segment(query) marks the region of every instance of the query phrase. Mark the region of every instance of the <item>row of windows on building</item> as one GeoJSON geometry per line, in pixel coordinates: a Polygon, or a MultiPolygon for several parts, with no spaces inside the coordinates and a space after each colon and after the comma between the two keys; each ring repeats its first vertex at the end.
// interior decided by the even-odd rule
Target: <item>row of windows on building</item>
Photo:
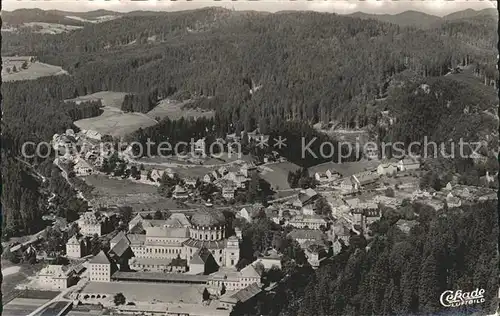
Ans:
{"type": "Polygon", "coordinates": [[[212,234],[211,235],[205,234],[204,237],[206,238],[203,238],[203,234],[194,234],[194,239],[203,240],[218,240],[222,239],[222,235],[220,233],[216,235],[212,234]],[[210,235],[210,239],[209,237],[210,235]]]}
{"type": "Polygon", "coordinates": [[[159,253],[164,254],[168,253],[169,254],[179,254],[181,253],[181,249],[177,249],[167,248],[169,249],[162,248],[158,249],[158,248],[151,249],[153,248],[146,248],[146,253],[153,253],[157,254],[159,253]]]}

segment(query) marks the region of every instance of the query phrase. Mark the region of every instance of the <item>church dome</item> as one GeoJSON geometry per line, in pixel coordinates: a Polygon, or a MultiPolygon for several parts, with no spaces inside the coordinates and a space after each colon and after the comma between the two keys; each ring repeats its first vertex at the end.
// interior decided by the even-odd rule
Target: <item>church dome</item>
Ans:
{"type": "Polygon", "coordinates": [[[197,226],[208,227],[217,226],[221,226],[225,225],[225,219],[224,215],[220,212],[215,210],[208,210],[204,209],[197,212],[192,216],[191,221],[192,225],[197,226]]]}

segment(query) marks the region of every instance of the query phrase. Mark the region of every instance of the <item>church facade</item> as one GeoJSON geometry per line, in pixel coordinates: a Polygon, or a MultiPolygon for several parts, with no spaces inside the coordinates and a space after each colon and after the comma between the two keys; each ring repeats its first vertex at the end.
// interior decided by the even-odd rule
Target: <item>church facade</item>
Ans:
{"type": "Polygon", "coordinates": [[[197,212],[189,220],[183,213],[173,213],[167,220],[158,220],[144,219],[139,215],[131,221],[130,231],[136,231],[139,226],[144,234],[128,234],[120,233],[112,239],[110,245],[112,250],[124,238],[138,262],[142,259],[173,260],[177,258],[186,259],[188,267],[193,257],[197,256],[201,249],[207,249],[220,267],[232,267],[239,261],[239,242],[237,236],[228,236],[226,224],[223,214],[214,210],[203,209],[197,212]]]}

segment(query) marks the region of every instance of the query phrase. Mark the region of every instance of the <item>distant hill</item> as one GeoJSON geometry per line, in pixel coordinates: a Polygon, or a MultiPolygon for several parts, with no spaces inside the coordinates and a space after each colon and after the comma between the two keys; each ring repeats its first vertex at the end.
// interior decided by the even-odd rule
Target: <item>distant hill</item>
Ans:
{"type": "Polygon", "coordinates": [[[68,18],[63,15],[59,15],[53,11],[46,11],[39,9],[19,9],[11,12],[7,11],[2,11],[2,21],[4,25],[21,25],[25,23],[35,22],[52,23],[67,25],[78,26],[84,26],[84,22],[68,18]]]}
{"type": "Polygon", "coordinates": [[[381,21],[399,25],[405,27],[412,26],[422,28],[430,28],[441,22],[442,20],[440,17],[416,11],[406,11],[401,13],[392,15],[388,14],[369,14],[361,12],[357,12],[350,15],[350,16],[365,19],[373,19],[381,21]]]}
{"type": "Polygon", "coordinates": [[[447,21],[461,19],[472,18],[480,16],[498,16],[498,12],[497,9],[491,8],[487,9],[485,9],[478,11],[472,9],[468,9],[450,14],[443,17],[444,18],[442,19],[447,21]]]}
{"type": "Polygon", "coordinates": [[[25,23],[36,22],[51,23],[76,26],[84,26],[90,23],[101,21],[100,17],[114,17],[122,15],[121,13],[105,10],[98,10],[87,12],[74,12],[55,10],[49,10],[47,11],[39,9],[19,9],[12,11],[2,11],[2,17],[3,23],[7,25],[20,25],[25,23]]]}
{"type": "Polygon", "coordinates": [[[468,9],[452,13],[441,18],[440,17],[416,11],[407,11],[397,14],[370,14],[362,12],[355,12],[349,16],[365,19],[374,19],[380,21],[394,24],[405,27],[416,27],[424,29],[428,29],[438,27],[444,22],[447,22],[456,20],[480,17],[485,16],[497,16],[498,14],[496,9],[490,8],[492,9],[485,9],[477,11],[472,9],[468,9]]]}

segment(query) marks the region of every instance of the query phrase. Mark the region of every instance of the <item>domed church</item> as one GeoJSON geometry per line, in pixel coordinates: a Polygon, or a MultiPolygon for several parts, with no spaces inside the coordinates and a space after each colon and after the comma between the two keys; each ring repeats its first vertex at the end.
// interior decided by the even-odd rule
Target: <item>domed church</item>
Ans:
{"type": "Polygon", "coordinates": [[[232,267],[239,261],[239,239],[235,236],[227,236],[228,228],[223,214],[219,211],[212,209],[200,209],[189,219],[182,213],[173,213],[167,220],[158,220],[144,219],[141,215],[137,215],[129,224],[129,231],[137,231],[136,227],[141,227],[143,234],[119,234],[111,240],[110,245],[112,250],[123,238],[130,247],[137,262],[144,261],[144,265],[148,267],[156,263],[160,264],[179,257],[186,260],[188,267],[193,257],[199,258],[199,254],[202,249],[207,249],[220,267],[232,267]]]}

